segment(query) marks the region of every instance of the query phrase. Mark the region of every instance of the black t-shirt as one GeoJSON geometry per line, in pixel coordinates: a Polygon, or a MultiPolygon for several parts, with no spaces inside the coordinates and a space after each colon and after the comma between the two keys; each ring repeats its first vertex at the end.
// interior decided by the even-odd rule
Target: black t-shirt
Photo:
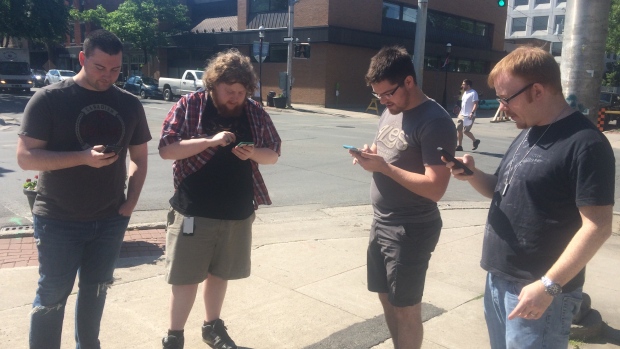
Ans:
{"type": "MultiPolygon", "coordinates": [[[[433,100],[429,100],[414,108],[392,116],[388,109],[383,112],[379,125],[379,130],[374,141],[377,147],[377,153],[383,157],[386,162],[410,172],[424,174],[425,166],[444,165],[437,147],[441,147],[453,153],[456,146],[456,130],[454,124],[449,115],[442,107],[433,100]]],[[[436,202],[412,192],[384,174],[374,172],[372,179],[370,193],[373,206],[375,219],[380,222],[397,224],[415,222],[427,222],[437,220],[440,216],[436,202]]]]}
{"type": "Polygon", "coordinates": [[[236,135],[236,142],[225,147],[219,147],[211,159],[201,168],[184,179],[169,202],[174,209],[187,216],[194,216],[217,219],[236,220],[247,219],[254,211],[252,170],[250,161],[243,161],[232,153],[233,146],[242,141],[251,142],[252,138],[250,123],[245,112],[238,117],[226,117],[219,115],[209,95],[202,118],[202,127],[205,134],[214,135],[222,131],[230,131],[236,135]]]}
{"type": "MultiPolygon", "coordinates": [[[[613,151],[606,137],[588,120],[581,114],[577,112],[549,126],[538,126],[531,129],[527,140],[521,144],[527,133],[526,129],[516,138],[502,160],[496,173],[498,180],[488,217],[485,231],[481,264],[485,270],[514,282],[530,283],[541,278],[557,260],[583,223],[577,207],[614,205],[615,161],[613,151]],[[512,177],[506,195],[502,196],[507,176],[512,177]],[[536,145],[517,168],[518,163],[538,139],[536,145]],[[511,172],[507,173],[515,151],[514,162],[511,172]]],[[[569,292],[583,285],[585,278],[585,269],[563,287],[564,291],[569,292]]]]}
{"type": "Polygon", "coordinates": [[[84,165],[58,170],[40,172],[37,188],[38,193],[33,209],[33,213],[53,219],[83,221],[107,218],[118,214],[118,209],[125,199],[126,163],[127,146],[147,143],[151,138],[143,107],[136,97],[114,86],[103,92],[88,90],[77,85],[72,78],[62,82],[51,85],[35,93],[25,108],[20,134],[47,142],[46,149],[59,152],[84,150],[96,145],[115,145],[123,147],[118,159],[113,164],[100,168],[95,168],[84,165]]]}

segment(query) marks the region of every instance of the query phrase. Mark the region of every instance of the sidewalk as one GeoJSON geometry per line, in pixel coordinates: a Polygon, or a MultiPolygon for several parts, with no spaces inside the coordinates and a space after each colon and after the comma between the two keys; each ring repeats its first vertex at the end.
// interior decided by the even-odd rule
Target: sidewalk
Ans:
{"type": "MultiPolygon", "coordinates": [[[[259,209],[254,227],[252,275],[247,279],[231,282],[222,315],[231,335],[241,348],[298,349],[362,348],[391,349],[392,345],[382,317],[382,309],[375,295],[366,290],[365,255],[372,210],[369,205],[323,209],[313,206],[259,209]]],[[[423,309],[425,321],[425,339],[423,348],[478,349],[489,348],[481,301],[486,273],[479,267],[483,230],[489,202],[441,202],[440,206],[444,223],[441,239],[432,258],[427,278],[423,309]]],[[[144,251],[146,256],[121,258],[115,274],[116,282],[109,292],[100,337],[104,348],[159,348],[161,339],[167,328],[170,287],[165,282],[163,260],[158,251],[144,251]]],[[[609,332],[616,344],[578,344],[581,349],[617,348],[620,341],[620,286],[616,276],[620,266],[620,236],[617,231],[590,263],[585,290],[592,298],[592,307],[600,312],[610,328],[609,332]]],[[[0,269],[0,319],[2,326],[0,338],[4,348],[27,348],[28,316],[36,287],[37,267],[28,266],[0,269]]],[[[202,301],[199,295],[186,327],[186,349],[206,348],[199,338],[203,311],[202,301]]],[[[129,231],[125,245],[132,247],[162,247],[163,229],[153,229],[142,231],[129,231]]],[[[74,347],[73,333],[75,292],[69,298],[64,327],[63,348],[74,347]]]]}

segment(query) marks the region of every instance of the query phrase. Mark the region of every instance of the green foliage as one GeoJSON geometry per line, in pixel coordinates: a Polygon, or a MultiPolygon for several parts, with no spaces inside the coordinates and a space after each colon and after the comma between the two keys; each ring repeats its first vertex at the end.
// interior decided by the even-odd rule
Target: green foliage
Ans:
{"type": "Polygon", "coordinates": [[[606,64],[606,68],[607,72],[604,76],[602,81],[602,85],[605,86],[620,86],[620,65],[616,62],[609,62],[606,64]]]}
{"type": "Polygon", "coordinates": [[[63,40],[69,29],[69,6],[66,5],[64,0],[0,0],[0,35],[3,39],[9,37],[30,39],[30,40],[48,43],[59,42],[63,40]]]}
{"type": "Polygon", "coordinates": [[[75,17],[83,21],[95,23],[117,35],[122,41],[131,43],[142,50],[145,54],[154,52],[156,48],[166,43],[166,37],[186,30],[189,25],[188,12],[186,5],[179,5],[178,0],[126,0],[114,11],[108,13],[100,4],[96,9],[74,14],[75,17]]]}
{"type": "Polygon", "coordinates": [[[606,43],[606,52],[613,53],[620,53],[620,0],[612,0],[611,9],[609,16],[609,30],[606,43]]]}

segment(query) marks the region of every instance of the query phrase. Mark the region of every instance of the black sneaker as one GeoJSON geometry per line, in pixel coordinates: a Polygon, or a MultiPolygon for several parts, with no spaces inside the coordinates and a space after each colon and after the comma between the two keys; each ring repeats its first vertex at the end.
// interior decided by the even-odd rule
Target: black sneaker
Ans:
{"type": "Polygon", "coordinates": [[[472,150],[476,150],[477,149],[479,144],[480,144],[480,140],[478,139],[477,139],[473,142],[473,146],[472,150]]]}
{"type": "Polygon", "coordinates": [[[220,319],[215,320],[202,326],[202,333],[203,341],[208,344],[211,348],[218,349],[236,349],[238,348],[234,342],[227,333],[227,329],[224,325],[224,322],[220,319]]]}
{"type": "Polygon", "coordinates": [[[177,337],[172,335],[168,335],[162,339],[162,343],[163,349],[183,349],[184,347],[184,337],[177,338],[177,337]]]}
{"type": "Polygon", "coordinates": [[[457,146],[455,150],[456,151],[463,151],[463,150],[462,146],[457,146]]]}

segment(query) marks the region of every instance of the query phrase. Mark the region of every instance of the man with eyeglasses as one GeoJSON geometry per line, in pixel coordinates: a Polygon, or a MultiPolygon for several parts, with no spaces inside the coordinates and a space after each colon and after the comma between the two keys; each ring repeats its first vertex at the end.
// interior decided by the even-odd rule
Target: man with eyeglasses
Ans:
{"type": "Polygon", "coordinates": [[[367,257],[368,290],[378,293],[395,349],[420,348],[423,336],[421,305],[426,273],[431,255],[438,241],[442,223],[437,203],[445,193],[451,173],[444,165],[436,148],[441,147],[452,152],[456,144],[456,131],[450,116],[438,103],[428,98],[418,86],[413,64],[407,51],[401,47],[387,47],[379,51],[372,59],[366,78],[367,83],[372,87],[374,95],[386,106],[379,123],[379,129],[371,146],[365,145],[361,151],[349,151],[354,158],[353,163],[372,173],[371,196],[374,212],[367,257]]]}
{"type": "Polygon", "coordinates": [[[502,108],[522,132],[512,143],[494,174],[488,174],[477,169],[473,158],[466,154],[461,161],[475,173],[468,176],[448,162],[455,178],[468,181],[481,194],[492,199],[484,236],[481,265],[488,273],[484,301],[485,316],[492,348],[566,348],[572,319],[580,307],[586,264],[611,234],[612,212],[614,201],[615,161],[612,149],[607,139],[584,115],[571,109],[563,97],[559,66],[550,54],[538,48],[521,47],[509,54],[494,67],[488,78],[489,85],[495,88],[502,108]]]}
{"type": "Polygon", "coordinates": [[[472,140],[473,144],[472,150],[476,150],[481,141],[475,137],[471,131],[473,125],[476,111],[478,107],[479,100],[477,92],[472,87],[473,83],[470,79],[464,79],[461,86],[464,92],[463,93],[461,101],[461,108],[457,122],[457,144],[456,151],[463,151],[462,144],[463,134],[467,135],[472,140]]]}

